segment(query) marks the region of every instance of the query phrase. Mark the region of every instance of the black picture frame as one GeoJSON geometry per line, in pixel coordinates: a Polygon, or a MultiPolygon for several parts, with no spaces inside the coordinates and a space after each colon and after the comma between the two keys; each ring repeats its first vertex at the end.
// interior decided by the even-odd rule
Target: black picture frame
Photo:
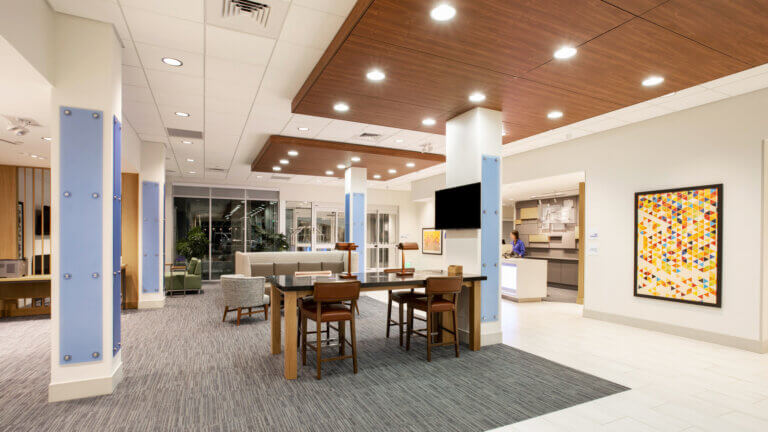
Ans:
{"type": "Polygon", "coordinates": [[[443,242],[443,230],[438,230],[434,228],[422,228],[421,246],[421,250],[423,254],[438,255],[443,255],[443,249],[444,251],[443,242]],[[440,251],[439,253],[435,252],[429,252],[425,250],[424,245],[424,232],[426,231],[439,231],[440,233],[440,251]]]}
{"type": "Polygon", "coordinates": [[[723,289],[722,278],[723,248],[722,249],[723,227],[723,204],[724,200],[723,191],[723,184],[712,184],[707,185],[638,192],[635,193],[634,206],[634,251],[633,294],[635,297],[655,299],[700,306],[722,308],[722,293],[723,289]],[[716,268],[717,282],[716,299],[715,303],[708,303],[679,299],[656,296],[638,293],[638,261],[639,257],[638,248],[638,227],[639,217],[638,204],[641,196],[654,194],[701,190],[704,189],[717,189],[718,200],[717,205],[717,222],[716,226],[717,246],[717,270],[716,268]]]}

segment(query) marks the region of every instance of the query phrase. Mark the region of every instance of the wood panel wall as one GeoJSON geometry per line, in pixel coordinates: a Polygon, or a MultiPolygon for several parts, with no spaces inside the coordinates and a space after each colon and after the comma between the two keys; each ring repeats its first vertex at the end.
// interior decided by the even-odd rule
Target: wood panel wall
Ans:
{"type": "Polygon", "coordinates": [[[16,209],[18,198],[17,177],[18,179],[17,167],[13,166],[0,165],[0,259],[14,259],[18,258],[17,243],[17,232],[16,209]]]}
{"type": "Polygon", "coordinates": [[[139,178],[138,174],[130,173],[122,173],[122,210],[121,214],[122,220],[121,226],[122,230],[122,248],[121,253],[123,262],[126,266],[125,289],[125,297],[126,308],[134,309],[138,307],[138,292],[139,282],[138,278],[139,262],[139,243],[138,239],[139,233],[139,178]]]}

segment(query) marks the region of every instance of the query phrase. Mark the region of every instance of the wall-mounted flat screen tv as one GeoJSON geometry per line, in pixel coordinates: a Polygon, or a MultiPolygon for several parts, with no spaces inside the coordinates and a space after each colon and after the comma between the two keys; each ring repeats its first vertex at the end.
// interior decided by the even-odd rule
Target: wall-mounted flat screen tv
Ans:
{"type": "Polygon", "coordinates": [[[435,191],[435,229],[477,229],[481,228],[481,182],[435,191]]]}

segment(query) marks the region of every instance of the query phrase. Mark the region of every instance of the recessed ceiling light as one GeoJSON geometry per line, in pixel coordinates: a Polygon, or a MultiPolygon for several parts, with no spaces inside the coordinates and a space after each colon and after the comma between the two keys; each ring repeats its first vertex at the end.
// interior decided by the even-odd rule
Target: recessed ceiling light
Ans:
{"type": "Polygon", "coordinates": [[[42,137],[43,140],[47,141],[51,141],[53,139],[50,137],[42,137]]]}
{"type": "Polygon", "coordinates": [[[361,158],[356,156],[354,156],[349,159],[353,162],[360,162],[361,158]]]}
{"type": "Polygon", "coordinates": [[[380,179],[381,177],[382,176],[378,174],[374,174],[373,177],[375,179],[380,179]]]}
{"type": "Polygon", "coordinates": [[[469,97],[470,102],[476,102],[476,103],[484,101],[486,98],[485,94],[478,92],[474,92],[476,93],[472,93],[469,97]]]}
{"type": "Polygon", "coordinates": [[[507,131],[502,128],[502,136],[506,136],[507,135],[507,131]]]}
{"type": "Polygon", "coordinates": [[[302,132],[310,131],[309,130],[309,128],[307,127],[298,127],[297,129],[302,132]]]}
{"type": "Polygon", "coordinates": [[[280,164],[287,165],[289,162],[289,160],[285,159],[280,159],[279,162],[280,164]]]}
{"type": "Polygon", "coordinates": [[[397,170],[395,169],[390,169],[389,168],[388,173],[393,174],[397,173],[397,170]]]}
{"type": "Polygon", "coordinates": [[[298,152],[294,150],[291,150],[286,153],[290,156],[294,156],[292,157],[298,156],[299,153],[298,152]]]}
{"type": "Polygon", "coordinates": [[[189,117],[190,115],[189,113],[185,112],[175,112],[176,117],[177,116],[184,117],[189,117]]]}
{"type": "Polygon", "coordinates": [[[187,140],[182,140],[182,143],[185,144],[192,144],[192,142],[187,140]]]}
{"type": "Polygon", "coordinates": [[[43,156],[38,156],[38,159],[44,160],[47,158],[43,156]]]}
{"type": "Polygon", "coordinates": [[[178,67],[183,65],[183,61],[174,58],[166,57],[162,57],[162,62],[168,65],[178,67]]]}
{"type": "Polygon", "coordinates": [[[367,79],[373,81],[380,81],[384,80],[386,76],[385,77],[385,73],[378,69],[373,69],[366,73],[366,75],[367,79]]]}
{"type": "Polygon", "coordinates": [[[554,110],[556,111],[550,111],[547,115],[548,118],[551,119],[557,119],[563,117],[563,113],[560,111],[554,110]]]}
{"type": "Polygon", "coordinates": [[[430,15],[434,20],[439,21],[447,21],[453,18],[456,14],[456,9],[451,6],[444,3],[439,5],[431,10],[430,15]]]}
{"type": "Polygon", "coordinates": [[[407,162],[409,163],[406,163],[406,167],[411,168],[415,167],[415,163],[411,162],[407,162]]]}
{"type": "Polygon", "coordinates": [[[333,175],[334,173],[333,171],[329,170],[325,171],[325,174],[328,175],[333,175]]]}
{"type": "Polygon", "coordinates": [[[436,123],[435,119],[431,118],[426,118],[422,120],[422,124],[426,126],[432,126],[436,124],[436,123]]]}
{"type": "Polygon", "coordinates": [[[194,162],[194,159],[188,158],[185,160],[188,162],[194,162]]]}
{"type": "Polygon", "coordinates": [[[282,168],[279,166],[273,166],[272,169],[274,171],[281,171],[282,168]]]}
{"type": "Polygon", "coordinates": [[[333,108],[337,111],[340,112],[345,112],[349,110],[349,106],[345,103],[341,102],[337,103],[336,103],[333,108]]]}
{"type": "Polygon", "coordinates": [[[345,169],[346,167],[346,166],[342,164],[338,164],[337,167],[339,169],[345,169]]]}
{"type": "Polygon", "coordinates": [[[260,175],[257,175],[256,178],[258,179],[260,179],[264,176],[260,175]]]}
{"type": "Polygon", "coordinates": [[[573,47],[567,46],[563,46],[554,52],[554,57],[557,59],[567,59],[572,57],[576,55],[577,51],[577,49],[573,47]]]}
{"type": "Polygon", "coordinates": [[[30,157],[34,158],[38,158],[39,157],[35,154],[31,154],[30,157]]]}
{"type": "Polygon", "coordinates": [[[398,143],[402,143],[405,141],[402,139],[396,139],[395,142],[398,143]]]}
{"type": "Polygon", "coordinates": [[[661,84],[664,80],[664,78],[660,76],[651,76],[642,81],[642,85],[647,87],[651,86],[655,86],[661,84]]]}
{"type": "Polygon", "coordinates": [[[188,174],[196,174],[196,171],[189,171],[188,174]]]}

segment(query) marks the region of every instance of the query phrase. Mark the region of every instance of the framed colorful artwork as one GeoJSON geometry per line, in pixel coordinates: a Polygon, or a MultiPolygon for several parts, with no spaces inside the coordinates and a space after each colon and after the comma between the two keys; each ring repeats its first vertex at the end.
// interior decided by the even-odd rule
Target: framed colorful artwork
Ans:
{"type": "Polygon", "coordinates": [[[422,228],[422,253],[427,254],[442,255],[443,251],[442,244],[442,230],[437,230],[430,228],[422,228]]]}
{"type": "Polygon", "coordinates": [[[722,245],[723,199],[722,184],[635,193],[635,245],[634,296],[689,303],[706,306],[720,307],[722,298],[722,245]]]}

